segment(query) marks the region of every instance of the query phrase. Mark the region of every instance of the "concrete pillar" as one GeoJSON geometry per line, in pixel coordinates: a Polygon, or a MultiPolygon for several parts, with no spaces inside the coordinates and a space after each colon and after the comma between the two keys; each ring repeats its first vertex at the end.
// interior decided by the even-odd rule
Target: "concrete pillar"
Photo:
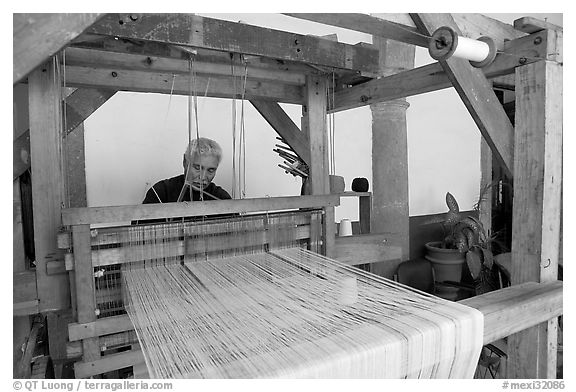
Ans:
{"type": "MultiPolygon", "coordinates": [[[[373,206],[371,224],[371,232],[389,234],[391,244],[401,246],[402,250],[402,260],[409,259],[409,222],[408,189],[408,154],[406,112],[409,106],[404,98],[371,105],[372,119],[372,183],[373,206]]],[[[414,67],[415,46],[377,37],[373,37],[373,44],[380,49],[380,72],[382,76],[388,76],[414,67]]],[[[372,271],[378,273],[377,268],[372,271]]]]}

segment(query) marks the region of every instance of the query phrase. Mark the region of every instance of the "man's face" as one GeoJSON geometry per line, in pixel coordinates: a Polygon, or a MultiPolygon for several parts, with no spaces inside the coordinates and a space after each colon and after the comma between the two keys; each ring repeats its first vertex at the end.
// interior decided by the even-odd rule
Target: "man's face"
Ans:
{"type": "Polygon", "coordinates": [[[196,188],[206,188],[212,181],[216,173],[219,163],[217,158],[212,155],[200,155],[194,153],[191,157],[188,167],[184,170],[188,169],[186,176],[187,180],[196,188]]]}

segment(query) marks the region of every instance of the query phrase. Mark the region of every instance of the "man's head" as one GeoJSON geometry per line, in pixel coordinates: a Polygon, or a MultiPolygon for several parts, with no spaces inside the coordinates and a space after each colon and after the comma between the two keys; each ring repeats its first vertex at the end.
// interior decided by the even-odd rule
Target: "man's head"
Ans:
{"type": "Polygon", "coordinates": [[[184,155],[183,159],[184,171],[187,179],[195,188],[204,188],[210,184],[214,177],[222,156],[222,150],[218,143],[208,138],[199,138],[191,141],[184,155]]]}

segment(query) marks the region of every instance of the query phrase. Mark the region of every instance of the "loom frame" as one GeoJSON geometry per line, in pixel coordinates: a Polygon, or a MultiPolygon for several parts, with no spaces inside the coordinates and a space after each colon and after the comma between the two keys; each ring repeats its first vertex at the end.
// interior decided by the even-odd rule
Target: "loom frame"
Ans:
{"type": "MultiPolygon", "coordinates": [[[[512,283],[516,285],[529,281],[554,282],[558,264],[561,210],[560,187],[546,181],[550,178],[561,178],[562,120],[561,102],[562,84],[562,29],[531,18],[521,18],[512,27],[481,15],[461,14],[414,15],[388,14],[380,18],[356,14],[291,14],[291,16],[369,33],[378,38],[375,46],[361,49],[320,38],[289,35],[253,26],[232,26],[242,30],[242,42],[235,42],[239,52],[258,55],[259,77],[264,88],[254,88],[251,100],[273,127],[301,157],[309,159],[314,194],[327,194],[327,156],[314,152],[325,151],[322,120],[326,112],[368,105],[389,110],[388,102],[453,85],[467,106],[486,142],[483,148],[483,182],[488,183],[492,154],[519,186],[514,215],[517,229],[513,234],[512,283]],[[440,23],[450,25],[472,39],[484,33],[494,37],[499,50],[524,57],[524,61],[512,61],[510,56],[500,56],[487,68],[476,70],[463,61],[447,61],[413,69],[413,45],[423,46],[409,31],[429,32],[440,23]],[[493,84],[508,89],[532,88],[531,95],[516,97],[517,112],[522,120],[513,129],[491,89],[493,84]],[[335,107],[327,110],[326,103],[314,98],[328,87],[321,75],[324,67],[343,67],[338,77],[348,85],[335,93],[335,107]],[[285,117],[277,102],[303,103],[306,107],[301,131],[285,117]],[[249,41],[256,33],[277,44],[275,48],[264,46],[248,49],[249,41]],[[534,178],[525,163],[526,156],[534,159],[542,174],[534,178]],[[538,238],[536,256],[525,252],[521,245],[538,238]],[[333,56],[320,59],[314,54],[319,47],[327,48],[333,56]],[[351,61],[342,61],[343,53],[351,53],[360,66],[351,61]],[[277,56],[286,60],[282,66],[268,59],[277,56]],[[535,199],[528,196],[536,188],[541,194],[535,199]],[[269,81],[281,77],[280,87],[269,81]],[[527,137],[513,139],[514,131],[527,137]],[[480,92],[481,99],[472,95],[472,91],[480,92]],[[304,48],[307,57],[299,56],[304,48]],[[372,62],[379,53],[385,55],[372,62]],[[300,40],[296,47],[289,43],[300,40]]],[[[13,314],[24,316],[46,311],[56,327],[49,328],[55,357],[61,356],[66,346],[57,325],[68,322],[54,315],[70,307],[68,290],[73,280],[68,281],[63,261],[55,250],[56,237],[61,223],[61,206],[57,189],[62,179],[58,177],[56,128],[51,125],[61,122],[60,98],[47,78],[54,66],[44,62],[64,47],[73,49],[79,63],[66,65],[77,89],[66,99],[66,132],[75,135],[81,132],[82,122],[118,90],[167,92],[162,65],[164,60],[171,73],[179,69],[184,58],[181,50],[160,45],[159,41],[196,48],[199,52],[229,49],[232,41],[187,41],[192,35],[180,37],[181,41],[171,43],[169,37],[146,36],[136,28],[130,38],[147,38],[141,46],[115,40],[119,28],[110,20],[134,21],[129,16],[105,16],[98,14],[14,14],[14,83],[28,82],[30,97],[30,131],[19,132],[15,138],[14,178],[31,167],[34,175],[35,246],[38,266],[35,271],[18,266],[15,278],[16,302],[13,314]],[[94,33],[111,35],[99,45],[94,33]],[[34,156],[32,165],[27,157],[34,156]]],[[[516,348],[511,354],[510,378],[554,377],[557,323],[555,307],[547,321],[511,338],[516,348]],[[536,350],[537,361],[529,361],[536,340],[543,342],[536,350]]],[[[402,185],[393,196],[386,196],[375,186],[372,202],[376,210],[383,205],[393,205],[387,227],[375,227],[375,232],[389,231],[401,246],[403,259],[407,258],[407,173],[394,168],[382,176],[382,184],[400,177],[402,185]]],[[[229,85],[221,74],[223,83],[209,92],[210,96],[232,96],[229,85]]],[[[196,28],[231,25],[211,20],[194,18],[196,28]]],[[[407,152],[401,149],[390,155],[401,164],[407,161],[407,152]]],[[[167,21],[154,15],[147,27],[162,26],[167,21]]],[[[80,170],[71,186],[82,185],[84,173],[80,170]]],[[[221,57],[215,55],[207,65],[221,65],[221,57]]],[[[372,222],[378,222],[380,217],[372,213],[372,222]]],[[[176,93],[188,93],[187,89],[177,88],[176,93]]],[[[78,231],[86,234],[86,227],[77,227],[78,231]]],[[[483,220],[490,206],[484,206],[483,220]]],[[[75,152],[84,150],[77,143],[75,152]]]]}
{"type": "MultiPolygon", "coordinates": [[[[72,237],[70,242],[64,234],[59,241],[61,247],[67,247],[74,252],[72,261],[66,261],[67,269],[74,277],[74,285],[73,296],[76,300],[75,306],[77,323],[68,325],[70,342],[79,341],[81,345],[82,359],[74,364],[76,377],[89,377],[120,368],[110,368],[111,364],[120,363],[120,367],[134,366],[140,364],[143,357],[134,353],[140,350],[133,348],[118,355],[100,355],[106,345],[101,343],[100,338],[105,335],[116,334],[134,330],[131,322],[126,316],[115,316],[98,319],[94,273],[94,268],[103,265],[95,262],[94,257],[95,253],[91,247],[91,237],[101,235],[90,230],[90,224],[111,223],[110,219],[134,221],[155,218],[177,218],[204,215],[210,216],[225,213],[241,213],[281,211],[287,210],[318,209],[322,210],[323,220],[310,220],[309,235],[311,242],[322,232],[322,250],[329,246],[326,241],[331,225],[327,224],[329,217],[325,211],[339,205],[339,195],[315,195],[311,196],[287,197],[222,201],[209,201],[189,203],[166,203],[159,205],[125,206],[114,208],[76,208],[63,210],[63,222],[71,228],[72,237]],[[110,356],[115,359],[110,363],[110,356]]],[[[127,342],[134,346],[136,342],[127,342]]]]}

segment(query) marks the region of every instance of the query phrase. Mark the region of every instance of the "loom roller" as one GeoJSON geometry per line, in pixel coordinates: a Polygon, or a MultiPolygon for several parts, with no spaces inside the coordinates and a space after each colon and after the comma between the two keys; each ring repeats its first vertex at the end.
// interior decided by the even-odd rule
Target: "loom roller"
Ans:
{"type": "Polygon", "coordinates": [[[472,39],[464,37],[458,35],[455,30],[447,26],[442,26],[435,31],[430,38],[428,48],[430,56],[437,61],[445,61],[452,57],[460,58],[468,60],[472,66],[479,68],[485,67],[493,62],[497,54],[496,45],[493,39],[487,36],[483,36],[477,39],[472,39]]]}

